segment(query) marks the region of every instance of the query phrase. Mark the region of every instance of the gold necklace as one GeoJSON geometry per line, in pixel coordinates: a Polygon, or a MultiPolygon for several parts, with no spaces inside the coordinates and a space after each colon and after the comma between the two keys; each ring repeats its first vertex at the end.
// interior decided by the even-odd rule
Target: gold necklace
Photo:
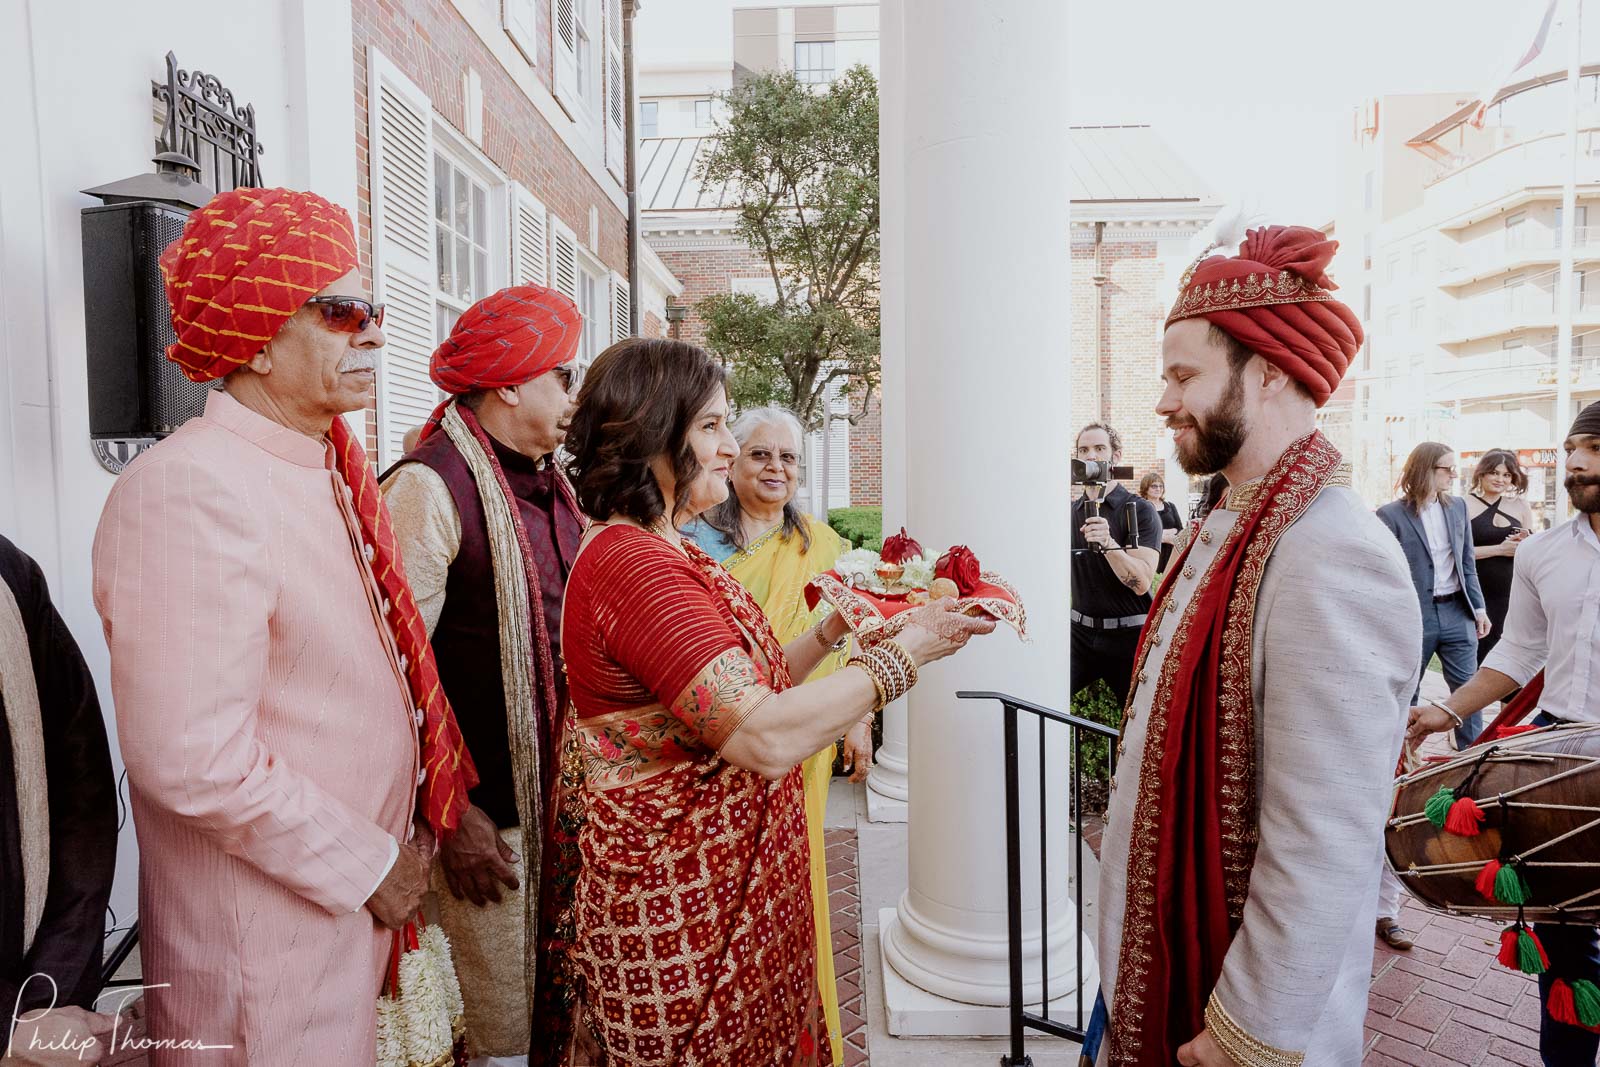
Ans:
{"type": "Polygon", "coordinates": [[[674,538],[664,532],[670,525],[664,516],[648,525],[644,525],[630,519],[626,520],[609,520],[593,523],[590,529],[597,529],[617,525],[630,526],[658,537],[669,544],[673,549],[687,558],[688,554],[682,545],[681,538],[674,538]]]}

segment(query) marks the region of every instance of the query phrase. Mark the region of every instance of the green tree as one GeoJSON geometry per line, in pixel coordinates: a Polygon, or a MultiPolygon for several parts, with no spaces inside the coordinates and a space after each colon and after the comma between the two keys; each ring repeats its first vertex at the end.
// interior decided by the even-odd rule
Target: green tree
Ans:
{"type": "Polygon", "coordinates": [[[769,303],[748,294],[719,294],[700,302],[696,309],[706,323],[707,346],[730,368],[730,397],[739,408],[776,404],[794,412],[809,429],[821,425],[824,396],[833,383],[842,381],[856,406],[851,421],[863,414],[879,376],[879,229],[878,84],[869,69],[857,65],[824,89],[801,83],[789,70],[753,76],[723,95],[727,117],[719,123],[715,143],[704,156],[700,177],[710,187],[724,186],[738,213],[738,236],[766,259],[777,297],[769,303]]]}

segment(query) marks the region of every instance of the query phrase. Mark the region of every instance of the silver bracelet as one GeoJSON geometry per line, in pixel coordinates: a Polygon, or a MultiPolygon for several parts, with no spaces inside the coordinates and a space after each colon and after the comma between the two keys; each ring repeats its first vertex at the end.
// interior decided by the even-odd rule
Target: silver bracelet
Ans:
{"type": "Polygon", "coordinates": [[[1461,728],[1464,724],[1461,716],[1448,706],[1442,702],[1436,699],[1430,699],[1429,704],[1434,707],[1445,712],[1454,721],[1457,728],[1461,728]]]}

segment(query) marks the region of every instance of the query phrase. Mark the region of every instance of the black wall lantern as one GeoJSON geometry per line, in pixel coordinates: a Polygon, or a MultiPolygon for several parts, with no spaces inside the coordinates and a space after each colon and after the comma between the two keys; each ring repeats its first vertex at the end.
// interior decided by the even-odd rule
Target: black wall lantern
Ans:
{"type": "Polygon", "coordinates": [[[83,191],[104,203],[81,211],[90,436],[98,461],[109,472],[118,474],[135,455],[203,410],[209,385],[190,382],[163,354],[174,339],[158,259],[165,247],[179,237],[190,212],[208,202],[215,192],[201,181],[195,153],[208,153],[217,182],[227,188],[261,182],[252,106],[239,107],[215,76],[179,70],[174,55],[168,52],[166,82],[152,82],[152,96],[168,105],[154,171],[83,191]]]}

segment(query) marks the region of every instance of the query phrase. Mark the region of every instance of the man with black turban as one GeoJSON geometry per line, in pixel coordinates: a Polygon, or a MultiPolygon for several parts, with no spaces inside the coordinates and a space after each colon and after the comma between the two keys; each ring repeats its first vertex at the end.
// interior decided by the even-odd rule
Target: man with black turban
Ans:
{"type": "MultiPolygon", "coordinates": [[[[1600,401],[1586,406],[1575,419],[1563,444],[1569,499],[1579,514],[1564,523],[1530,537],[1518,548],[1504,633],[1471,679],[1443,700],[1411,709],[1408,743],[1420,743],[1429,734],[1455,728],[1463,720],[1542,676],[1534,724],[1600,723],[1600,531],[1600,401]]],[[[1590,997],[1580,1012],[1574,1003],[1573,990],[1600,985],[1600,937],[1593,926],[1580,923],[1540,924],[1533,927],[1549,958],[1549,967],[1538,976],[1542,1003],[1540,1046],[1545,1063],[1554,1067],[1593,1066],[1600,1051],[1600,1033],[1590,997]]]]}

